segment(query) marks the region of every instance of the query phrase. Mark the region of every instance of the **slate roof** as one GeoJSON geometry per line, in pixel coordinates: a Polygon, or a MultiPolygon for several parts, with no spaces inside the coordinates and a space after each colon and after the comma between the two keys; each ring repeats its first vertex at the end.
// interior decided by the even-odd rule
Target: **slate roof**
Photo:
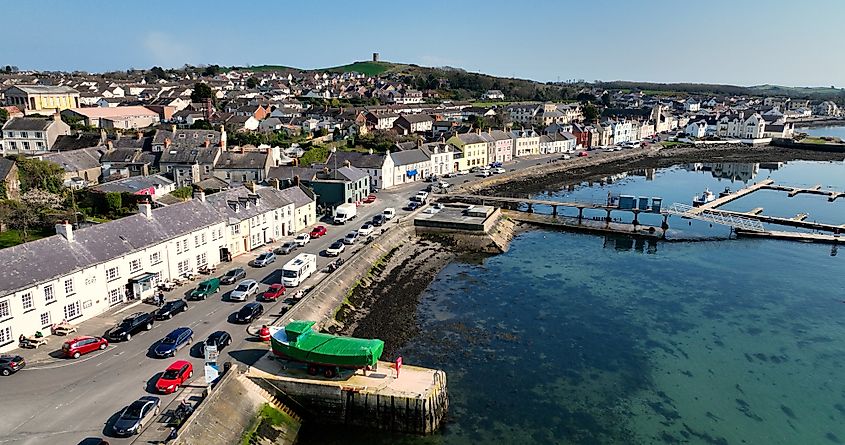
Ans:
{"type": "Polygon", "coordinates": [[[369,176],[366,172],[360,169],[353,166],[351,167],[344,166],[337,169],[337,173],[339,174],[351,182],[356,182],[360,180],[369,176]]]}
{"type": "Polygon", "coordinates": [[[165,145],[165,139],[169,138],[171,142],[170,148],[174,147],[179,148],[183,147],[192,148],[203,146],[206,140],[210,141],[211,145],[219,145],[221,135],[219,131],[211,130],[197,130],[177,129],[175,133],[169,130],[158,129],[155,134],[152,141],[152,145],[165,145]]]}
{"type": "Polygon", "coordinates": [[[326,162],[328,166],[334,162],[333,157],[336,156],[339,165],[349,161],[351,165],[360,168],[367,168],[378,169],[382,168],[384,164],[385,154],[381,153],[368,154],[368,153],[339,151],[330,155],[326,162]]]}
{"type": "Polygon", "coordinates": [[[97,185],[91,189],[102,192],[118,192],[135,193],[141,190],[151,187],[155,187],[169,185],[174,182],[160,175],[151,175],[147,176],[136,176],[117,180],[97,185]]]}
{"type": "Polygon", "coordinates": [[[15,161],[0,156],[0,181],[4,180],[9,174],[12,168],[15,164],[15,161]]]}
{"type": "Polygon", "coordinates": [[[314,198],[300,185],[280,190],[282,197],[294,203],[297,208],[307,205],[314,202],[314,198]]]}
{"type": "Polygon", "coordinates": [[[291,180],[294,176],[298,176],[301,180],[306,181],[313,179],[320,169],[308,167],[284,166],[278,166],[276,167],[270,167],[268,174],[268,179],[291,180]]]}
{"type": "Polygon", "coordinates": [[[396,166],[407,165],[429,161],[430,157],[423,151],[419,149],[415,149],[411,150],[407,150],[389,153],[396,166]]]}
{"type": "Polygon", "coordinates": [[[256,152],[236,152],[226,151],[221,154],[214,166],[215,169],[264,169],[267,162],[268,153],[256,152]]]}
{"type": "Polygon", "coordinates": [[[201,147],[176,147],[172,146],[169,148],[165,148],[161,154],[160,163],[164,164],[168,163],[181,164],[213,164],[217,155],[222,150],[219,146],[201,147]]]}
{"type": "Polygon", "coordinates": [[[230,223],[234,220],[244,220],[267,212],[273,209],[280,208],[292,203],[281,191],[270,187],[266,187],[257,189],[255,194],[259,196],[258,205],[249,202],[248,207],[245,205],[251,192],[245,187],[239,187],[234,189],[223,191],[210,195],[206,198],[206,202],[213,206],[230,223]],[[238,209],[236,212],[228,203],[231,201],[239,201],[238,209]]]}
{"type": "Polygon", "coordinates": [[[66,135],[59,135],[51,149],[51,151],[58,151],[56,152],[76,150],[84,148],[95,147],[101,144],[101,135],[98,133],[76,133],[78,134],[66,135]]]}
{"type": "Polygon", "coordinates": [[[62,152],[43,154],[43,160],[55,163],[62,167],[66,172],[72,172],[100,167],[100,159],[102,154],[105,150],[105,147],[91,147],[77,150],[62,152]]]}
{"type": "Polygon", "coordinates": [[[29,94],[70,94],[79,93],[78,91],[72,88],[64,86],[38,85],[15,85],[13,86],[29,94]]]}
{"type": "Polygon", "coordinates": [[[4,130],[23,131],[46,131],[53,122],[53,118],[25,117],[14,117],[7,121],[3,128],[4,130]]]}

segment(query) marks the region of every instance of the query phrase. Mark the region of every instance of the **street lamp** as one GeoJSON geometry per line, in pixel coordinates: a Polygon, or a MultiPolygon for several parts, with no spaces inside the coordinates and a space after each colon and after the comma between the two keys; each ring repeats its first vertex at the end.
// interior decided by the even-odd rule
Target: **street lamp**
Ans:
{"type": "Polygon", "coordinates": [[[334,179],[337,179],[337,159],[336,155],[337,149],[336,147],[332,147],[331,150],[332,156],[334,160],[334,179]]]}

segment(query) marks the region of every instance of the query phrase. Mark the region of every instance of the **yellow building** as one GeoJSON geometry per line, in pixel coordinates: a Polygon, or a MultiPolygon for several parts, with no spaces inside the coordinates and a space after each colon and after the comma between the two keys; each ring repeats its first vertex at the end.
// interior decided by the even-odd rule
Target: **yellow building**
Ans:
{"type": "Polygon", "coordinates": [[[15,106],[21,110],[26,114],[42,114],[49,115],[66,109],[79,107],[80,93],[72,88],[61,86],[31,85],[17,85],[6,89],[4,93],[6,106],[15,106]]]}
{"type": "Polygon", "coordinates": [[[458,134],[453,136],[446,142],[456,147],[462,153],[462,157],[455,156],[454,167],[454,171],[466,171],[477,166],[483,166],[488,164],[488,142],[482,138],[478,132],[472,133],[458,134]]]}

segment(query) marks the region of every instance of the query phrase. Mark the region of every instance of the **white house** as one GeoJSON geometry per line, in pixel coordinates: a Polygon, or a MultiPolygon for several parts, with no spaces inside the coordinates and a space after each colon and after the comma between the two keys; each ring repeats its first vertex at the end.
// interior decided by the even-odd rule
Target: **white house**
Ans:
{"type": "Polygon", "coordinates": [[[431,174],[441,176],[453,172],[454,168],[454,153],[456,152],[456,148],[451,145],[446,143],[435,142],[433,143],[422,144],[421,149],[430,157],[431,170],[431,174]]]}
{"type": "Polygon", "coordinates": [[[387,152],[387,156],[391,158],[393,164],[392,175],[392,186],[423,180],[432,174],[432,168],[431,157],[426,151],[421,148],[414,148],[414,149],[391,152],[387,152]]]}
{"type": "Polygon", "coordinates": [[[609,125],[611,129],[612,135],[611,143],[617,145],[626,142],[634,140],[638,134],[635,135],[632,129],[631,122],[626,120],[620,121],[609,121],[605,126],[609,125]]]}
{"type": "Polygon", "coordinates": [[[706,135],[707,123],[703,118],[699,120],[691,120],[685,128],[685,133],[691,137],[698,138],[702,138],[706,135]]]}
{"type": "Polygon", "coordinates": [[[762,115],[758,113],[753,113],[746,117],[744,113],[740,112],[739,114],[726,115],[719,119],[718,123],[717,134],[720,137],[729,137],[745,139],[759,139],[764,137],[764,132],[766,123],[762,115]]]}
{"type": "Polygon", "coordinates": [[[701,107],[701,103],[697,100],[690,98],[688,98],[684,103],[684,110],[688,112],[692,112],[694,113],[700,111],[701,107]]]}
{"type": "Polygon", "coordinates": [[[540,136],[532,129],[527,130],[523,129],[518,130],[513,130],[510,132],[510,136],[513,141],[513,157],[520,157],[540,154],[540,149],[539,145],[540,141],[540,136]]]}

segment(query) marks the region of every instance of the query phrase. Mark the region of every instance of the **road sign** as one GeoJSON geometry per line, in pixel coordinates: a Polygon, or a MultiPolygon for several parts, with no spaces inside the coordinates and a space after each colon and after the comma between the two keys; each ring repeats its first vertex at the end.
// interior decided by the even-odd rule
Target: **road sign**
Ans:
{"type": "Polygon", "coordinates": [[[206,362],[216,363],[219,353],[217,346],[212,344],[213,345],[205,345],[204,353],[206,362]]]}
{"type": "Polygon", "coordinates": [[[219,366],[215,363],[211,363],[207,362],[204,367],[205,381],[207,385],[211,385],[219,376],[219,366]]]}

